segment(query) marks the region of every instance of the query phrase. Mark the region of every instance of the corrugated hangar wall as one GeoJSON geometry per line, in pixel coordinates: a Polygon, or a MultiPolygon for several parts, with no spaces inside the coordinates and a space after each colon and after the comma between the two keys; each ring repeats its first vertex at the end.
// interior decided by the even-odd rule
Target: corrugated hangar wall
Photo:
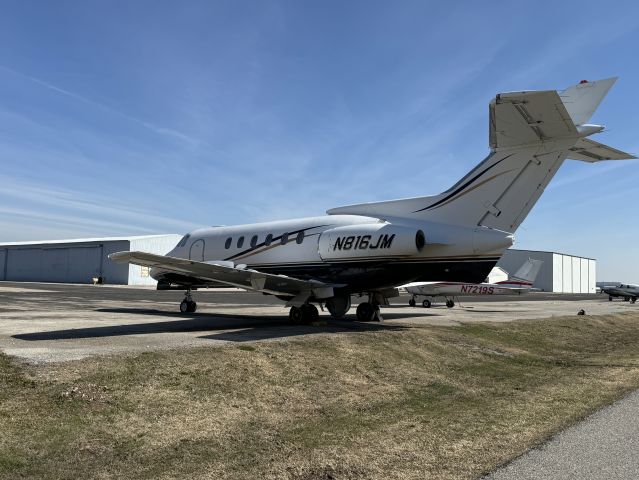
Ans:
{"type": "Polygon", "coordinates": [[[595,293],[596,283],[596,260],[588,258],[554,252],[508,249],[497,265],[511,274],[515,273],[528,258],[536,259],[544,261],[533,287],[549,292],[564,293],[595,293]]]}
{"type": "Polygon", "coordinates": [[[117,251],[138,250],[152,253],[165,254],[179,241],[181,235],[157,235],[141,237],[68,240],[45,242],[15,242],[0,244],[0,280],[67,283],[91,283],[93,277],[102,277],[105,283],[111,284],[152,285],[156,282],[148,274],[148,269],[126,264],[119,264],[109,260],[108,255],[117,251]]]}

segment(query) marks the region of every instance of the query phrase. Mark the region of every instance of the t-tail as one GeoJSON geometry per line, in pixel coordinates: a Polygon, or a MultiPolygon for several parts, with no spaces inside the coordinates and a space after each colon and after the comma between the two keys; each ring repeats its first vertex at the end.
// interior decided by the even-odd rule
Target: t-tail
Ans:
{"type": "Polygon", "coordinates": [[[590,162],[637,158],[632,155],[586,138],[604,130],[604,126],[587,123],[617,78],[592,82],[584,81],[563,91],[529,91],[498,94],[489,104],[489,142],[492,153],[452,187],[439,195],[347,206],[329,210],[328,214],[346,214],[363,215],[386,219],[401,218],[430,221],[467,227],[482,226],[513,233],[524,220],[566,158],[590,162]]]}
{"type": "Polygon", "coordinates": [[[515,284],[519,284],[523,285],[532,286],[543,264],[543,260],[528,259],[517,272],[513,275],[509,277],[507,281],[502,283],[515,284]]]}

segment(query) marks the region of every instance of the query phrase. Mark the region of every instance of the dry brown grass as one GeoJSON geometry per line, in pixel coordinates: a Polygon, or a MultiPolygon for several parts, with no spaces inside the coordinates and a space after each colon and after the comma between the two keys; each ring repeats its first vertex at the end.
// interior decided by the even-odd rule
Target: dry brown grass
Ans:
{"type": "Polygon", "coordinates": [[[288,478],[292,479],[409,478],[474,478],[519,454],[565,426],[639,386],[639,316],[630,314],[595,317],[571,317],[503,324],[465,325],[461,327],[414,327],[403,330],[316,335],[291,341],[149,353],[130,357],[99,358],[38,368],[19,365],[0,354],[0,477],[93,478],[288,478]]]}

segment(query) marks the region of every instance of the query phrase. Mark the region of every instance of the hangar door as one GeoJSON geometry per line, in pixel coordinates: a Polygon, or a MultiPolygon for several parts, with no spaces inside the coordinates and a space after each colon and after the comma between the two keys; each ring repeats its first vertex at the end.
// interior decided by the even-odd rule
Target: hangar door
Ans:
{"type": "Polygon", "coordinates": [[[7,250],[5,249],[0,249],[0,281],[2,281],[6,279],[6,268],[7,250]]]}
{"type": "Polygon", "coordinates": [[[41,279],[41,269],[40,265],[42,248],[23,248],[13,249],[7,249],[6,268],[6,280],[15,281],[37,281],[41,279]]]}
{"type": "Polygon", "coordinates": [[[7,255],[6,280],[78,283],[90,283],[92,277],[101,275],[102,267],[102,245],[79,246],[75,245],[66,247],[48,248],[31,248],[9,249],[7,255]]]}
{"type": "Polygon", "coordinates": [[[102,252],[103,248],[101,244],[100,246],[77,247],[69,248],[68,259],[68,269],[67,282],[78,283],[90,283],[92,278],[102,275],[102,252]]]}

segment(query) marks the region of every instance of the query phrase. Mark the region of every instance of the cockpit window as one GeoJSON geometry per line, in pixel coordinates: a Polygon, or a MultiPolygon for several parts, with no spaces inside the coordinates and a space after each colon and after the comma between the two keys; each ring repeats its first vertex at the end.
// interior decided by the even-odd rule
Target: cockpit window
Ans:
{"type": "Polygon", "coordinates": [[[185,246],[187,242],[190,237],[190,234],[186,234],[180,241],[177,246],[178,247],[183,247],[185,246]]]}

